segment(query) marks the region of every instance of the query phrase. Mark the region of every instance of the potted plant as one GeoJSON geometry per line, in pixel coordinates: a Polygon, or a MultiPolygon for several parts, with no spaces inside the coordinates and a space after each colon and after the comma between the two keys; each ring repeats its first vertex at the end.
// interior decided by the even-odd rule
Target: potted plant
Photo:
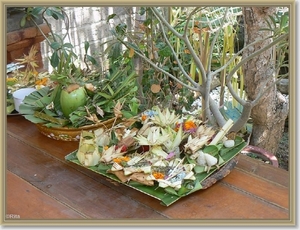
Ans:
{"type": "MultiPolygon", "coordinates": [[[[202,117],[209,124],[220,128],[229,118],[234,120],[234,125],[231,129],[232,133],[241,136],[246,140],[248,135],[253,133],[250,144],[243,153],[261,158],[268,161],[275,166],[279,166],[276,157],[276,144],[279,133],[270,138],[264,138],[263,128],[271,126],[259,120],[256,115],[268,113],[258,111],[258,105],[265,107],[271,105],[277,108],[282,108],[282,113],[276,113],[281,120],[287,114],[289,101],[280,95],[280,100],[264,103],[269,91],[276,92],[276,82],[288,76],[288,63],[286,59],[288,53],[289,27],[289,13],[286,12],[280,16],[280,8],[275,13],[261,18],[265,28],[259,27],[258,36],[262,39],[254,39],[243,47],[236,49],[234,42],[238,33],[234,19],[230,20],[233,12],[237,12],[243,19],[242,8],[234,7],[200,7],[196,8],[190,7],[171,7],[166,15],[166,8],[154,7],[141,7],[139,12],[144,16],[143,21],[139,20],[137,29],[128,28],[121,22],[115,28],[116,43],[121,43],[128,48],[128,53],[143,64],[138,66],[141,73],[139,77],[141,97],[154,98],[154,104],[159,104],[163,107],[173,108],[182,113],[192,113],[196,116],[202,117]],[[245,75],[246,64],[259,57],[272,57],[270,62],[265,60],[268,64],[263,67],[270,67],[270,74],[274,69],[274,75],[268,75],[268,83],[262,81],[260,90],[255,93],[248,93],[246,89],[250,87],[253,81],[249,80],[247,88],[246,79],[252,79],[251,74],[245,75]],[[219,82],[220,90],[214,90],[214,80],[219,82]],[[253,46],[257,46],[254,52],[247,53],[248,48],[253,46]],[[264,45],[267,36],[270,40],[269,45],[264,45]],[[256,133],[255,126],[261,124],[261,128],[256,133]],[[267,55],[262,55],[263,52],[273,50],[267,55]],[[283,67],[287,72],[280,73],[283,67]],[[263,31],[267,33],[262,37],[263,31]],[[259,142],[255,145],[255,139],[259,142]]],[[[255,73],[259,73],[261,69],[247,68],[255,73]]],[[[273,127],[279,127],[283,124],[275,123],[273,127]]],[[[108,18],[118,17],[115,13],[108,18]]],[[[244,34],[237,39],[244,39],[244,34]]],[[[245,30],[244,24],[240,29],[245,30]]],[[[277,121],[277,117],[271,122],[277,121]]],[[[259,7],[255,9],[259,12],[259,7]]],[[[264,117],[270,120],[268,116],[264,117]]]]}
{"type": "MultiPolygon", "coordinates": [[[[175,86],[193,93],[200,102],[200,109],[195,113],[208,123],[220,127],[230,118],[234,120],[234,124],[231,129],[232,132],[242,134],[249,131],[248,124],[251,119],[257,119],[258,115],[264,115],[268,113],[257,111],[258,105],[268,109],[278,103],[278,108],[282,108],[283,112],[277,112],[275,116],[280,117],[281,125],[273,126],[278,132],[288,112],[288,100],[280,96],[280,100],[274,99],[277,92],[276,82],[285,75],[278,75],[278,71],[282,66],[286,66],[281,57],[288,47],[288,17],[283,17],[281,22],[274,20],[271,13],[276,9],[270,7],[267,18],[261,17],[261,20],[267,28],[254,27],[261,39],[254,39],[239,50],[235,50],[233,45],[227,46],[234,40],[235,32],[234,26],[233,12],[243,13],[243,8],[233,7],[175,7],[169,10],[170,18],[165,12],[165,8],[155,7],[144,7],[140,12],[148,14],[146,19],[135,33],[144,34],[144,39],[137,39],[131,30],[122,30],[120,34],[116,33],[117,40],[127,47],[128,51],[143,62],[143,67],[147,66],[144,72],[150,70],[160,77],[157,81],[161,89],[166,86],[175,86]],[[245,72],[252,70],[256,74],[262,69],[245,68],[248,63],[259,57],[268,57],[264,66],[270,71],[266,72],[268,81],[261,78],[261,89],[259,93],[247,92],[251,86],[251,74],[244,76],[245,72]],[[216,96],[212,92],[214,79],[220,79],[221,89],[216,96]],[[274,97],[267,97],[274,100],[268,104],[263,104],[269,92],[274,93],[274,97]],[[249,52],[252,46],[256,46],[255,52],[249,52]],[[233,106],[232,110],[228,109],[230,100],[233,106]],[[180,12],[177,17],[172,16],[174,12],[180,12]],[[122,39],[125,32],[129,39],[122,39]],[[268,45],[264,44],[268,35],[268,45]],[[187,63],[187,58],[190,62],[190,69],[187,63]],[[227,93],[228,99],[223,97],[227,93]],[[278,26],[283,28],[277,30],[278,26]],[[215,63],[216,59],[221,61],[215,63]],[[255,109],[257,113],[251,112],[255,109]],[[266,52],[271,54],[262,54],[266,52]]],[[[180,107],[183,103],[174,104],[181,99],[190,102],[185,94],[180,94],[178,89],[173,99],[163,105],[180,107]]],[[[257,121],[253,123],[253,129],[263,138],[264,123],[257,121]],[[262,124],[259,129],[256,124],[262,124]]],[[[252,135],[251,141],[252,145],[255,138],[259,142],[258,135],[252,135]]],[[[272,138],[272,148],[276,147],[276,138],[272,138]]],[[[115,27],[118,33],[117,27],[123,25],[121,23],[115,27]]],[[[270,139],[266,138],[264,144],[270,139]]],[[[254,8],[259,12],[260,8],[254,8]]],[[[268,115],[263,118],[268,119],[268,115]]],[[[273,123],[277,119],[272,119],[273,123]]]]}
{"type": "MultiPolygon", "coordinates": [[[[36,124],[41,132],[51,138],[69,141],[78,141],[81,129],[94,129],[100,126],[110,127],[114,123],[123,116],[130,116],[135,115],[138,111],[139,102],[135,98],[135,93],[137,89],[135,85],[135,72],[127,67],[121,68],[114,72],[103,73],[96,70],[91,70],[90,65],[95,65],[96,61],[92,56],[88,55],[89,43],[86,41],[84,46],[85,52],[84,59],[85,69],[75,65],[74,61],[79,57],[73,52],[73,44],[64,41],[68,31],[68,29],[65,35],[56,35],[52,29],[50,32],[51,36],[46,39],[53,52],[50,58],[50,62],[54,70],[50,75],[51,84],[50,85],[32,93],[24,99],[24,103],[20,106],[20,110],[28,120],[36,124]]],[[[60,19],[65,22],[68,18],[62,8],[54,7],[36,7],[27,10],[27,19],[34,21],[35,16],[41,14],[48,25],[48,20],[43,16],[46,13],[56,19],[60,19]]]]}

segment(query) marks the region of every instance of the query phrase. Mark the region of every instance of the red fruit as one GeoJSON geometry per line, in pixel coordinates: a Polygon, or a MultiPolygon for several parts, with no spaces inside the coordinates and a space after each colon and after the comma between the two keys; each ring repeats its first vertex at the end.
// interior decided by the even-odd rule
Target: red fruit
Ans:
{"type": "Polygon", "coordinates": [[[149,151],[149,146],[147,145],[144,145],[140,146],[137,150],[138,153],[141,153],[149,151]]]}
{"type": "Polygon", "coordinates": [[[123,145],[121,149],[121,152],[126,152],[127,150],[127,146],[125,145],[123,145]]]}
{"type": "Polygon", "coordinates": [[[121,152],[126,152],[127,150],[127,146],[126,145],[122,145],[122,146],[115,146],[115,150],[119,149],[121,147],[121,152]]]}

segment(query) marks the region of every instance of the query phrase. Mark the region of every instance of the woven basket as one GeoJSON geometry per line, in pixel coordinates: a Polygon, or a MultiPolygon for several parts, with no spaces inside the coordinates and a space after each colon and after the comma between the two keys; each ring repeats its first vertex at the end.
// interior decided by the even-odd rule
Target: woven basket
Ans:
{"type": "Polygon", "coordinates": [[[52,139],[66,141],[79,141],[82,130],[89,131],[95,130],[102,127],[107,128],[111,128],[115,121],[115,117],[110,119],[102,122],[101,123],[84,126],[78,128],[58,127],[48,127],[42,124],[36,124],[37,127],[40,132],[44,135],[52,139]]]}

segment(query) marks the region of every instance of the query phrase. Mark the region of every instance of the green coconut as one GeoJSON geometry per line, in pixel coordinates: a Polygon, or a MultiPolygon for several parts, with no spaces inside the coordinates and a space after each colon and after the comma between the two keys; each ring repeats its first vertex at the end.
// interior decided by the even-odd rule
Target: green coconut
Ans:
{"type": "Polygon", "coordinates": [[[60,101],[62,112],[63,113],[65,117],[69,118],[69,115],[79,107],[85,105],[87,101],[87,94],[85,88],[77,84],[71,84],[66,88],[62,90],[60,97],[60,101]]]}

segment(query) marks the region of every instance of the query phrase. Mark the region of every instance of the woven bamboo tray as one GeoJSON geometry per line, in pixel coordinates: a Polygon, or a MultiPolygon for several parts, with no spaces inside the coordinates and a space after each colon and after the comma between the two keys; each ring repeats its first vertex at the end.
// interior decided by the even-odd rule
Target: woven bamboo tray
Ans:
{"type": "Polygon", "coordinates": [[[115,121],[115,117],[97,124],[83,126],[79,128],[58,127],[51,127],[51,128],[39,123],[37,124],[36,125],[39,131],[44,135],[52,139],[64,141],[79,141],[82,130],[89,131],[95,130],[102,127],[107,128],[111,128],[115,121]]]}

